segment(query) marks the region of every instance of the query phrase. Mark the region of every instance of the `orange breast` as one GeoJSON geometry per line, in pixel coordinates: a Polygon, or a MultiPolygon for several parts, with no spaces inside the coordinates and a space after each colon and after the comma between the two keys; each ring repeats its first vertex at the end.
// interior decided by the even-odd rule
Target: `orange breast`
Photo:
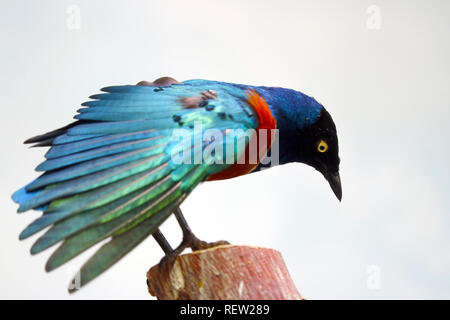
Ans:
{"type": "Polygon", "coordinates": [[[256,113],[259,119],[259,124],[251,138],[251,140],[256,139],[257,153],[257,163],[249,163],[249,153],[250,141],[247,145],[246,149],[239,162],[232,165],[225,170],[211,175],[208,179],[208,181],[228,179],[250,173],[253,169],[257,167],[261,160],[267,153],[272,143],[272,138],[271,129],[276,129],[276,121],[271,112],[265,100],[253,89],[248,91],[247,92],[249,105],[251,106],[256,113]],[[267,143],[262,143],[261,149],[259,144],[260,136],[260,132],[261,128],[267,130],[267,143]]]}

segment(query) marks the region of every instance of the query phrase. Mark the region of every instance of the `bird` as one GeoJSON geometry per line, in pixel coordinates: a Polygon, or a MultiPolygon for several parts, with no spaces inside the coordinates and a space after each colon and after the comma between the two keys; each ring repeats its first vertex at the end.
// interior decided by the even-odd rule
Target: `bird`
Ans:
{"type": "Polygon", "coordinates": [[[329,112],[314,98],[295,90],[286,88],[248,85],[201,79],[188,80],[180,82],[170,77],[163,77],[151,82],[142,81],[134,85],[116,85],[103,88],[84,102],[69,125],[29,139],[23,143],[37,147],[49,147],[44,161],[35,168],[41,175],[12,195],[12,200],[19,205],[18,213],[33,210],[41,211],[42,215],[26,227],[18,237],[22,240],[48,228],[32,245],[30,254],[37,254],[55,245],[59,244],[46,263],[45,271],[52,271],[101,241],[106,241],[79,270],[77,287],[69,286],[69,292],[75,292],[104,272],[149,236],[153,236],[165,254],[160,264],[171,261],[185,249],[199,250],[229,243],[225,241],[206,242],[196,238],[179,207],[197,185],[213,181],[236,178],[274,166],[290,163],[303,163],[319,171],[328,182],[337,199],[341,202],[342,190],[339,170],[340,160],[336,126],[329,112]],[[173,213],[183,232],[183,240],[174,250],[158,228],[173,213]]]}

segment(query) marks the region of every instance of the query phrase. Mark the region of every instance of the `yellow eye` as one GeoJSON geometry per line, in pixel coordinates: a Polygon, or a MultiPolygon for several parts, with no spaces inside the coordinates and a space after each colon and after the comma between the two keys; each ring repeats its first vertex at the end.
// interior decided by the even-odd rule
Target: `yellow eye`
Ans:
{"type": "Polygon", "coordinates": [[[320,140],[317,146],[317,151],[321,153],[323,153],[327,151],[328,149],[328,145],[324,140],[320,140]]]}

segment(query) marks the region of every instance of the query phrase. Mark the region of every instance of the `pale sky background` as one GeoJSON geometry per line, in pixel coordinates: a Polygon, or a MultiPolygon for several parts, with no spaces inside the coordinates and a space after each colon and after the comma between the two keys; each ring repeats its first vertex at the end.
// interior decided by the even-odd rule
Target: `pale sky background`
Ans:
{"type": "MultiPolygon", "coordinates": [[[[450,1],[210,1],[63,1],[1,0],[0,29],[1,146],[0,298],[44,298],[73,299],[126,298],[149,299],[145,282],[146,270],[162,258],[162,252],[150,237],[114,267],[74,295],[67,294],[67,283],[93,250],[48,275],[43,267],[53,248],[31,257],[28,250],[37,237],[20,242],[17,238],[21,230],[40,214],[33,212],[16,215],[17,206],[9,199],[12,193],[38,175],[32,169],[43,160],[44,149],[29,149],[20,143],[27,138],[70,123],[80,103],[103,86],[134,83],[168,75],[180,80],[199,78],[293,88],[313,96],[329,110],[337,125],[340,142],[343,201],[339,204],[322,175],[305,165],[291,164],[233,180],[203,184],[195,190],[182,207],[193,229],[199,237],[209,241],[225,239],[235,244],[259,245],[280,250],[299,291],[308,299],[450,298],[450,201],[449,197],[450,75],[450,1]],[[79,30],[70,18],[73,7],[80,10],[79,30]],[[371,15],[379,10],[381,21],[371,15]]],[[[180,233],[172,217],[162,228],[175,246],[180,239],[180,233]]]]}

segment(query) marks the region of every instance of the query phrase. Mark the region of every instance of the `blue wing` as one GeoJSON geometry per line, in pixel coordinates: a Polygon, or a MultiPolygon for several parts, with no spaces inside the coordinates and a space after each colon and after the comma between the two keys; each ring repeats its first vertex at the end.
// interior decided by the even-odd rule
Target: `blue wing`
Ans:
{"type": "Polygon", "coordinates": [[[78,121],[65,127],[31,139],[26,142],[51,147],[45,156],[46,160],[37,167],[43,174],[13,195],[13,199],[19,204],[19,212],[35,209],[43,211],[42,216],[29,225],[20,235],[21,240],[51,226],[32,246],[31,252],[35,254],[57,243],[63,242],[49,259],[46,269],[51,271],[103,239],[110,238],[81,269],[81,285],[85,284],[103,272],[156,230],[159,226],[199,183],[207,179],[210,174],[226,169],[230,164],[212,164],[214,155],[210,153],[209,158],[204,159],[206,149],[221,148],[226,151],[228,144],[240,139],[245,142],[234,147],[237,159],[246,147],[245,134],[235,134],[235,139],[204,140],[203,136],[207,130],[213,129],[227,135],[231,128],[241,132],[258,126],[258,118],[247,102],[247,95],[241,88],[204,80],[196,80],[164,87],[126,86],[114,86],[101,89],[104,93],[91,96],[92,100],[84,103],[75,117],[78,121]],[[196,159],[200,152],[202,161],[174,161],[174,155],[188,154],[190,159],[196,159]],[[184,144],[174,138],[181,131],[184,144]],[[213,92],[214,96],[209,95],[204,92],[213,92]]]}

